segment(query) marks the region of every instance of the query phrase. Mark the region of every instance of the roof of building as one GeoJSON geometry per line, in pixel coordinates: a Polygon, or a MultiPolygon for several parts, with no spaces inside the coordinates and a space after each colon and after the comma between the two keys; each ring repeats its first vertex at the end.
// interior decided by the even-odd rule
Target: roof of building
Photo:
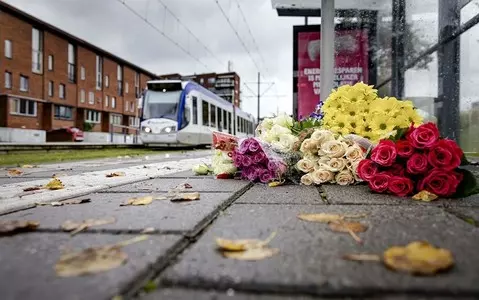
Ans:
{"type": "Polygon", "coordinates": [[[96,53],[113,60],[140,72],[152,77],[156,78],[158,76],[156,74],[131,63],[113,54],[90,43],[56,27],[37,18],[15,7],[0,0],[0,10],[8,13],[16,17],[24,20],[42,29],[50,32],[83,47],[95,52],[96,53]]]}

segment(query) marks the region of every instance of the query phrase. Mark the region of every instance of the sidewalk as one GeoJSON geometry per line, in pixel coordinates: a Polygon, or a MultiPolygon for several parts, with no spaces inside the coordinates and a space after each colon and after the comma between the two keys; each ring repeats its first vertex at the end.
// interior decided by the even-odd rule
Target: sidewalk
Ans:
{"type": "Polygon", "coordinates": [[[273,188],[232,180],[216,180],[210,176],[194,177],[190,170],[163,177],[111,188],[79,198],[91,198],[91,203],[56,207],[44,206],[27,209],[0,216],[0,220],[33,220],[41,223],[37,232],[22,233],[9,237],[0,237],[0,283],[1,299],[108,299],[121,294],[125,300],[134,296],[144,299],[311,299],[315,296],[325,297],[349,297],[401,299],[414,299],[438,296],[451,299],[479,297],[479,195],[463,200],[441,200],[430,203],[418,202],[408,199],[370,194],[365,186],[340,187],[336,186],[311,187],[299,186],[282,186],[273,188]],[[389,270],[378,263],[361,263],[342,260],[341,255],[355,253],[381,253],[393,245],[404,245],[415,240],[426,240],[436,246],[449,249],[454,254],[455,266],[449,272],[431,277],[417,277],[389,270]],[[130,239],[150,227],[155,229],[148,240],[123,247],[129,258],[125,265],[100,274],[66,278],[57,277],[53,268],[63,249],[95,247],[130,239]],[[240,261],[225,258],[216,251],[215,237],[266,239],[274,230],[278,233],[269,245],[280,250],[275,256],[258,261],[240,261]],[[325,224],[306,222],[297,218],[298,213],[322,213],[352,214],[366,213],[367,217],[362,221],[370,226],[366,232],[358,234],[364,242],[361,246],[348,235],[330,231],[325,224]],[[201,200],[179,203],[157,200],[146,206],[119,206],[130,198],[153,194],[160,195],[182,183],[188,183],[193,187],[187,192],[200,192],[201,200]],[[64,221],[115,217],[116,223],[91,228],[72,237],[59,228],[64,221]],[[147,285],[149,293],[143,291],[147,285]]]}

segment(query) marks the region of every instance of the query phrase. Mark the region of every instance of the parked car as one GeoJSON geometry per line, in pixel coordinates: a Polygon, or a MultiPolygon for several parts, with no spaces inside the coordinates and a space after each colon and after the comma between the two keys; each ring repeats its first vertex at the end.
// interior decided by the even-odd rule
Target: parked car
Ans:
{"type": "Polygon", "coordinates": [[[47,142],[80,142],[84,140],[84,135],[83,131],[78,128],[74,127],[65,127],[63,128],[55,129],[47,132],[46,138],[47,142]]]}

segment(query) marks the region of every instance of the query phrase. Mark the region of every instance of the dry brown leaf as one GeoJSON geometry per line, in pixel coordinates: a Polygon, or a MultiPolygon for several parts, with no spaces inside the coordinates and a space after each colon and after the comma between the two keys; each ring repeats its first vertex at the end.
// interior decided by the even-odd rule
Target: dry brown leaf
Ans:
{"type": "Polygon", "coordinates": [[[437,248],[426,242],[420,241],[418,242],[413,242],[404,247],[392,247],[386,250],[383,255],[383,261],[386,266],[394,270],[406,272],[414,274],[428,275],[432,275],[444,270],[446,270],[453,266],[454,260],[451,252],[446,249],[437,248]]]}
{"type": "Polygon", "coordinates": [[[357,243],[362,243],[362,240],[355,234],[358,232],[364,232],[368,229],[367,225],[357,222],[348,222],[342,220],[331,222],[328,223],[328,224],[331,230],[337,232],[349,233],[357,243]]]}
{"type": "Polygon", "coordinates": [[[428,202],[435,200],[439,197],[438,196],[434,194],[427,191],[427,190],[423,190],[413,196],[412,199],[414,200],[428,202]]]}
{"type": "Polygon", "coordinates": [[[35,191],[43,189],[43,186],[33,186],[35,187],[30,187],[23,189],[24,192],[35,191]]]}
{"type": "Polygon", "coordinates": [[[151,196],[146,196],[144,197],[135,198],[127,199],[129,200],[125,203],[119,205],[121,206],[132,206],[147,205],[153,202],[153,197],[151,196]]]}
{"type": "Polygon", "coordinates": [[[56,178],[54,179],[53,179],[44,187],[50,190],[57,190],[65,188],[62,182],[62,181],[56,178]]]}
{"type": "Polygon", "coordinates": [[[124,172],[112,172],[114,173],[110,173],[105,176],[107,177],[121,177],[126,176],[126,173],[124,172]]]}
{"type": "Polygon", "coordinates": [[[189,201],[199,200],[200,198],[200,194],[197,192],[193,193],[178,193],[173,195],[170,199],[170,201],[174,202],[189,201]]]}
{"type": "Polygon", "coordinates": [[[10,169],[7,171],[9,176],[19,176],[23,174],[24,172],[18,169],[10,169]]]}
{"type": "Polygon", "coordinates": [[[38,166],[31,165],[25,164],[27,165],[23,165],[22,168],[35,168],[38,166]]]}
{"type": "Polygon", "coordinates": [[[0,221],[0,236],[3,235],[7,235],[14,234],[20,232],[22,232],[33,231],[37,229],[39,225],[39,223],[35,221],[28,221],[10,220],[6,220],[4,221],[0,221]]]}
{"type": "Polygon", "coordinates": [[[314,222],[327,223],[342,220],[349,218],[363,218],[367,216],[364,214],[349,215],[331,214],[322,213],[318,213],[316,214],[299,214],[298,217],[299,219],[307,221],[314,222]]]}
{"type": "Polygon", "coordinates": [[[113,223],[116,221],[115,218],[111,217],[112,218],[100,219],[87,219],[81,222],[79,222],[68,220],[63,223],[61,227],[64,231],[72,232],[71,233],[71,235],[75,235],[75,234],[88,228],[94,226],[99,226],[113,223]]]}
{"type": "Polygon", "coordinates": [[[216,238],[216,243],[220,250],[227,251],[244,251],[250,249],[256,248],[260,248],[264,247],[271,242],[271,241],[275,236],[277,232],[273,232],[268,238],[264,240],[254,239],[244,239],[232,240],[220,238],[216,238]]]}
{"type": "Polygon", "coordinates": [[[275,187],[283,185],[285,181],[283,180],[281,181],[275,181],[268,183],[268,186],[271,187],[275,187]]]}
{"type": "Polygon", "coordinates": [[[347,260],[358,261],[381,261],[381,256],[374,254],[348,254],[343,256],[343,259],[347,260]]]}
{"type": "Polygon", "coordinates": [[[55,270],[58,276],[67,277],[77,276],[98,273],[110,270],[118,267],[124,264],[127,259],[127,254],[123,252],[121,248],[130,244],[146,240],[148,237],[144,235],[112,245],[94,248],[89,248],[79,251],[68,253],[63,253],[55,266],[55,270]]]}
{"type": "Polygon", "coordinates": [[[252,248],[245,251],[222,251],[222,255],[228,258],[240,260],[261,260],[272,256],[278,253],[280,249],[272,248],[263,248],[259,247],[261,248],[252,248]]]}

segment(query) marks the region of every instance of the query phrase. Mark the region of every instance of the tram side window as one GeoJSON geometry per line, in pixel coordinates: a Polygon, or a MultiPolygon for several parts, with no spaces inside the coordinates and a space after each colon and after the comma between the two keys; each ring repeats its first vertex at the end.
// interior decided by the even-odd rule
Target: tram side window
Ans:
{"type": "Polygon", "coordinates": [[[193,119],[192,121],[194,125],[198,124],[198,119],[197,102],[197,97],[192,97],[192,108],[193,119]]]}
{"type": "Polygon", "coordinates": [[[228,130],[228,126],[227,111],[225,110],[223,110],[223,124],[224,128],[222,129],[227,130],[228,130]]]}
{"type": "Polygon", "coordinates": [[[209,124],[209,103],[203,100],[202,103],[202,112],[203,126],[208,126],[209,124]]]}
{"type": "Polygon", "coordinates": [[[228,112],[228,131],[231,135],[232,133],[232,125],[234,124],[232,119],[231,118],[231,112],[228,112]]]}
{"type": "Polygon", "coordinates": [[[237,122],[237,126],[236,127],[238,132],[241,132],[240,122],[240,118],[239,117],[235,118],[237,119],[236,124],[237,122]]]}
{"type": "Polygon", "coordinates": [[[217,111],[218,125],[218,129],[222,130],[223,129],[222,116],[222,112],[221,108],[217,107],[217,111]]]}
{"type": "Polygon", "coordinates": [[[216,129],[216,106],[211,104],[210,109],[211,118],[210,121],[210,127],[215,127],[216,129]]]}

